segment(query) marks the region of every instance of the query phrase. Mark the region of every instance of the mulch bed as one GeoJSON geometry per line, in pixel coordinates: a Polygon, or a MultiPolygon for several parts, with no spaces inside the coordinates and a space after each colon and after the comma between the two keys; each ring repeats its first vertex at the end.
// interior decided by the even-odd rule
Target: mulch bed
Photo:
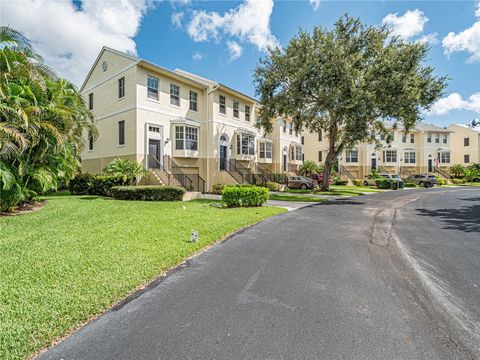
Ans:
{"type": "Polygon", "coordinates": [[[42,200],[44,201],[34,201],[23,205],[10,212],[0,212],[0,216],[13,216],[20,215],[37,211],[41,209],[47,204],[47,200],[42,200]]]}

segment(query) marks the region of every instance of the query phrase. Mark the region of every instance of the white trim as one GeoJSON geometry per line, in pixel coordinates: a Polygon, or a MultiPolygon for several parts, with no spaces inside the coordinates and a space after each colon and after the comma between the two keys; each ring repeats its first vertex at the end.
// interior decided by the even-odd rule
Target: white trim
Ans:
{"type": "Polygon", "coordinates": [[[196,127],[200,127],[201,125],[201,123],[195,120],[186,118],[178,117],[174,118],[169,120],[171,124],[178,124],[192,126],[196,127]]]}
{"type": "MultiPolygon", "coordinates": [[[[82,94],[86,92],[88,92],[101,85],[108,81],[109,81],[126,71],[135,66],[140,62],[138,61],[135,63],[131,64],[125,68],[107,78],[96,84],[88,88],[81,88],[80,92],[82,94]]],[[[90,74],[89,74],[86,79],[85,81],[85,85],[88,79],[90,74]]],[[[92,68],[92,71],[95,66],[95,64],[92,68]]]]}

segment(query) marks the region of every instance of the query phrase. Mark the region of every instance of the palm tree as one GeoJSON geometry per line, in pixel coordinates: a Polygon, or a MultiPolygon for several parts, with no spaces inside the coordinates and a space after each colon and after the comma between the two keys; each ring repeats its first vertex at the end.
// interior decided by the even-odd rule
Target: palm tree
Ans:
{"type": "Polygon", "coordinates": [[[466,169],[464,165],[460,164],[452,164],[450,168],[450,172],[455,178],[459,178],[465,176],[466,169]]]}
{"type": "Polygon", "coordinates": [[[320,171],[320,166],[315,163],[316,162],[309,160],[305,160],[302,165],[300,165],[299,169],[299,173],[304,176],[310,176],[316,173],[319,173],[320,171]]]}
{"type": "Polygon", "coordinates": [[[35,52],[26,38],[14,29],[7,27],[0,27],[0,166],[1,210],[5,210],[30,200],[47,190],[56,189],[60,180],[67,182],[74,176],[80,166],[79,155],[84,145],[83,134],[88,130],[97,135],[93,115],[86,107],[84,101],[73,84],[57,77],[49,67],[44,64],[42,58],[35,52]]]}

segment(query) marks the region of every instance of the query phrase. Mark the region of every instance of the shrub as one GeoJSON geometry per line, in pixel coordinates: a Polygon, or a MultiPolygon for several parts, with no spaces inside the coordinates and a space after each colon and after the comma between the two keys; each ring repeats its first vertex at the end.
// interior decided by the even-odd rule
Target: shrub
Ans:
{"type": "Polygon", "coordinates": [[[344,180],[338,178],[334,179],[333,184],[334,185],[342,185],[344,186],[348,184],[348,180],[344,180]]]}
{"type": "Polygon", "coordinates": [[[180,187],[170,186],[151,185],[149,186],[115,186],[111,188],[111,194],[115,199],[124,200],[132,200],[155,201],[181,201],[186,191],[186,190],[180,187]]]}
{"type": "Polygon", "coordinates": [[[443,186],[447,184],[447,180],[446,179],[437,177],[437,183],[439,186],[443,186]]]}
{"type": "Polygon", "coordinates": [[[117,176],[122,177],[125,183],[132,183],[136,180],[141,180],[142,177],[148,175],[148,171],[140,164],[134,161],[127,159],[116,158],[112,161],[105,167],[104,172],[109,175],[117,176]]]}
{"type": "Polygon", "coordinates": [[[224,187],[226,186],[222,184],[214,184],[212,188],[212,193],[214,194],[221,195],[224,187]]]}
{"type": "Polygon", "coordinates": [[[377,188],[382,189],[391,189],[392,185],[395,180],[391,179],[384,178],[380,178],[375,180],[377,188]]]}
{"type": "Polygon", "coordinates": [[[275,182],[268,182],[267,181],[266,186],[268,189],[268,190],[273,191],[280,191],[280,184],[275,182]]]}
{"type": "Polygon", "coordinates": [[[466,180],[464,179],[452,179],[453,184],[462,184],[466,182],[466,180]]]}
{"type": "Polygon", "coordinates": [[[359,179],[354,179],[353,182],[355,186],[363,186],[363,180],[359,179]]]}
{"type": "Polygon", "coordinates": [[[405,187],[408,188],[415,188],[416,186],[416,184],[414,183],[405,183],[405,187]]]}
{"type": "Polygon", "coordinates": [[[133,181],[128,179],[126,180],[121,176],[101,175],[81,174],[71,180],[68,187],[70,192],[75,195],[87,195],[110,196],[110,189],[114,186],[121,186],[130,185],[133,181]]]}
{"type": "Polygon", "coordinates": [[[253,186],[225,186],[222,192],[222,200],[224,204],[228,207],[249,207],[260,206],[268,200],[268,189],[263,187],[253,186]]]}

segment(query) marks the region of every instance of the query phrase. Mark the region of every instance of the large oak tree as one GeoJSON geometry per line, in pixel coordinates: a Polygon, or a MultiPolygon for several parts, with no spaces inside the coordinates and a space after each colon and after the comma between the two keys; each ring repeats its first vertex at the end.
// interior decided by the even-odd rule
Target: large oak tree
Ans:
{"type": "Polygon", "coordinates": [[[272,120],[280,116],[289,117],[293,122],[296,131],[324,132],[328,136],[329,148],[326,158],[322,189],[328,189],[332,165],[339,154],[345,149],[351,148],[360,142],[375,141],[371,136],[373,130],[378,134],[387,132],[384,120],[394,121],[395,127],[402,126],[406,132],[421,120],[422,112],[441,96],[445,87],[445,77],[436,77],[431,66],[424,65],[429,49],[425,43],[411,43],[392,36],[387,28],[363,25],[359,20],[345,15],[339,19],[331,30],[316,26],[312,33],[301,31],[283,48],[269,49],[268,55],[260,60],[254,74],[254,83],[262,105],[258,124],[268,132],[272,130],[272,120]]]}

